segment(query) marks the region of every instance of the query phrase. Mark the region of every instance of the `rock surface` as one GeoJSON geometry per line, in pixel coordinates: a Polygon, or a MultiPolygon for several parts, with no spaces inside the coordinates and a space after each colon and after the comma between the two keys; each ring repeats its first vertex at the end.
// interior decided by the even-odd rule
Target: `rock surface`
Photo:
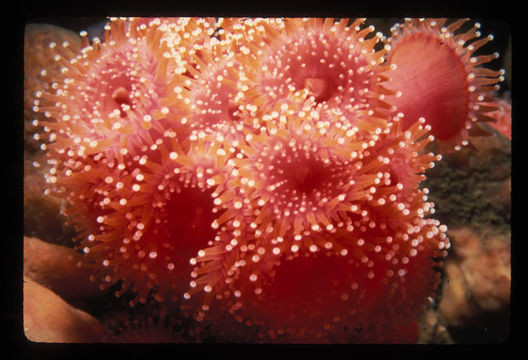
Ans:
{"type": "Polygon", "coordinates": [[[35,238],[24,237],[24,275],[31,279],[37,283],[46,287],[66,300],[71,303],[77,304],[85,302],[93,302],[95,299],[102,298],[104,294],[99,289],[96,283],[89,281],[90,271],[80,266],[82,258],[80,254],[71,249],[62,246],[51,244],[35,238]]]}
{"type": "Polygon", "coordinates": [[[56,343],[83,343],[104,342],[106,338],[106,331],[99,321],[90,315],[80,310],[74,308],[50,290],[26,277],[24,277],[24,298],[23,302],[24,316],[23,324],[26,337],[31,341],[35,342],[56,343]]]}
{"type": "Polygon", "coordinates": [[[476,337],[471,341],[479,342],[487,339],[491,342],[499,342],[506,339],[509,332],[499,333],[499,329],[507,329],[509,322],[511,282],[511,251],[510,240],[507,235],[497,233],[492,230],[477,232],[469,228],[462,228],[449,231],[453,245],[453,254],[447,262],[442,298],[439,305],[439,311],[444,323],[456,333],[466,333],[461,335],[472,338],[472,334],[480,334],[480,338],[476,337]]]}

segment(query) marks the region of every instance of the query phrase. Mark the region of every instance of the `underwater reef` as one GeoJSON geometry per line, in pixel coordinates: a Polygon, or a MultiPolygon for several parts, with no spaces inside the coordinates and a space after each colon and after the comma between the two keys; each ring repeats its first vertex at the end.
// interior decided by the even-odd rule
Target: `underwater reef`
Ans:
{"type": "Polygon", "coordinates": [[[245,343],[435,343],[502,342],[508,336],[511,274],[511,103],[507,62],[495,70],[500,53],[487,51],[495,36],[481,34],[481,24],[464,19],[406,19],[392,26],[388,37],[364,19],[278,18],[108,18],[97,36],[44,24],[27,24],[25,33],[24,124],[24,332],[34,342],[245,343]]]}

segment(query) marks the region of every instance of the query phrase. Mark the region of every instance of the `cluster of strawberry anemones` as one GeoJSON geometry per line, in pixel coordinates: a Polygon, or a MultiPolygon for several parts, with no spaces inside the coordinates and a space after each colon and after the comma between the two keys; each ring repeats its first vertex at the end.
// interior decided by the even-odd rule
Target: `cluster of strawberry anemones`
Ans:
{"type": "Polygon", "coordinates": [[[40,73],[52,86],[36,93],[34,109],[50,120],[34,122],[51,170],[45,175],[54,192],[68,201],[64,210],[79,231],[78,246],[85,256],[84,266],[93,269],[93,277],[104,289],[121,282],[115,295],[132,294],[131,306],[153,300],[177,309],[201,326],[205,323],[222,339],[241,341],[248,327],[256,337],[248,341],[309,342],[411,342],[416,340],[416,319],[440,283],[439,269],[449,247],[445,226],[427,216],[434,213],[434,204],[427,200],[428,189],[419,187],[426,170],[442,157],[422,150],[431,141],[440,141],[446,151],[466,144],[473,124],[490,118],[485,113],[493,111],[491,92],[504,74],[479,66],[495,56],[472,57],[472,53],[492,38],[480,39],[476,28],[456,34],[465,19],[446,25],[443,19],[408,20],[395,28],[389,41],[362,20],[309,18],[213,19],[208,18],[111,18],[105,28],[105,38],[88,41],[84,32],[81,52],[71,51],[68,43],[50,44],[62,74],[49,79],[45,69],[40,73]]]}

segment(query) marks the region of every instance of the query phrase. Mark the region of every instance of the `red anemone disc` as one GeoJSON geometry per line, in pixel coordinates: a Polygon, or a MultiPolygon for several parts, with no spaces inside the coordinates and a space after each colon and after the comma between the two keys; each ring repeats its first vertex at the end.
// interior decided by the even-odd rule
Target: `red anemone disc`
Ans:
{"type": "Polygon", "coordinates": [[[397,96],[389,96],[387,101],[403,114],[404,129],[409,127],[422,116],[431,127],[431,134],[448,150],[466,144],[473,122],[492,120],[486,114],[496,108],[487,106],[491,91],[498,87],[497,83],[503,80],[504,71],[494,71],[478,66],[498,57],[499,54],[474,56],[474,52],[494,37],[490,36],[478,40],[480,33],[476,30],[480,27],[478,23],[467,32],[455,33],[468,20],[462,19],[445,26],[445,19],[412,19],[399,26],[393,28],[386,58],[393,69],[388,75],[390,80],[385,83],[388,88],[397,92],[397,96]]]}

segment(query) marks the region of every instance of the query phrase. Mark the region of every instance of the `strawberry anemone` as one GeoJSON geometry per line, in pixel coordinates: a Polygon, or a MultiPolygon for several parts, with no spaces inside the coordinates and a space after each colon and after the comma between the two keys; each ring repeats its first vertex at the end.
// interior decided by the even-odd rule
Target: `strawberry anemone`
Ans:
{"type": "MultiPolygon", "coordinates": [[[[216,246],[202,250],[194,261],[199,264],[191,275],[195,277],[188,296],[196,297],[199,289],[202,294],[202,308],[196,311],[198,321],[205,319],[215,327],[224,328],[229,322],[221,314],[231,313],[235,321],[257,334],[260,342],[415,342],[415,337],[400,338],[401,329],[412,327],[412,322],[427,304],[429,295],[433,297],[441,276],[435,269],[443,264],[437,259],[445,256],[449,243],[445,234],[446,228],[436,220],[424,219],[422,215],[428,209],[421,201],[421,193],[416,192],[413,201],[417,206],[411,215],[404,216],[394,211],[395,222],[390,217],[383,223],[372,225],[372,218],[351,214],[348,221],[339,223],[331,231],[323,229],[305,234],[302,241],[288,243],[287,239],[273,238],[266,233],[259,235],[248,226],[242,228],[228,223],[224,230],[232,229],[216,237],[216,246]],[[212,279],[222,279],[214,287],[210,286],[212,279]],[[221,301],[210,304],[213,297],[221,301]],[[387,301],[395,306],[386,307],[387,301]]],[[[243,339],[243,331],[236,324],[226,334],[233,336],[233,331],[240,331],[234,339],[243,339]]]]}
{"type": "Polygon", "coordinates": [[[246,118],[241,102],[243,83],[246,79],[246,67],[241,63],[236,55],[236,40],[230,37],[222,39],[218,32],[225,33],[219,26],[220,20],[189,18],[181,18],[176,22],[168,22],[164,37],[170,45],[171,56],[177,60],[178,67],[169,82],[170,94],[168,98],[173,105],[181,111],[177,121],[184,130],[183,142],[200,134],[215,135],[219,135],[237,138],[241,135],[240,131],[244,126],[243,122],[246,118]]]}
{"type": "MultiPolygon", "coordinates": [[[[216,228],[232,217],[241,221],[241,216],[250,216],[252,228],[267,232],[276,237],[284,238],[287,233],[300,237],[306,231],[322,228],[332,229],[343,217],[346,212],[362,213],[361,203],[375,198],[380,205],[397,203],[402,189],[415,189],[424,177],[423,172],[432,165],[432,161],[441,157],[431,154],[419,155],[418,152],[433,138],[425,136],[429,126],[423,126],[423,118],[410,129],[403,133],[398,118],[391,124],[382,119],[371,117],[372,123],[378,122],[380,126],[369,141],[360,141],[356,131],[329,125],[317,110],[305,111],[285,103],[280,112],[263,116],[263,132],[257,135],[248,132],[244,141],[237,143],[238,152],[236,157],[230,160],[235,173],[223,192],[215,199],[215,203],[227,205],[229,209],[213,223],[216,228]]],[[[405,204],[398,204],[403,212],[405,204]]]]}
{"type": "Polygon", "coordinates": [[[241,105],[239,91],[237,87],[240,78],[245,78],[245,69],[234,57],[234,52],[223,52],[217,48],[224,44],[218,44],[214,46],[219,55],[214,58],[208,51],[193,56],[193,62],[200,65],[196,68],[189,66],[191,76],[179,75],[181,81],[174,87],[175,101],[178,107],[183,113],[179,119],[181,124],[188,127],[190,135],[196,136],[201,132],[211,135],[219,134],[238,138],[242,136],[241,130],[244,126],[241,105]],[[180,86],[185,83],[188,86],[180,86]]]}
{"type": "MultiPolygon", "coordinates": [[[[307,342],[382,342],[402,341],[386,330],[408,326],[427,302],[427,296],[433,296],[440,279],[433,268],[442,264],[430,258],[443,256],[440,248],[446,246],[444,230],[437,222],[415,218],[411,222],[400,225],[388,223],[384,229],[380,227],[356,234],[343,225],[332,232],[323,231],[310,235],[311,242],[325,244],[318,249],[312,245],[310,249],[292,249],[283,253],[275,250],[278,246],[270,241],[259,241],[248,254],[246,260],[239,260],[237,274],[230,285],[233,295],[222,303],[238,321],[259,329],[258,337],[264,341],[307,342]],[[425,269],[423,273],[413,271],[419,268],[425,269]],[[384,306],[387,302],[393,304],[389,309],[384,306]]],[[[413,342],[417,339],[407,338],[406,342],[413,342]]]]}
{"type": "Polygon", "coordinates": [[[258,106],[264,111],[276,110],[275,105],[287,98],[289,94],[306,88],[319,106],[332,112],[337,120],[349,126],[354,126],[378,105],[388,106],[383,100],[386,94],[393,93],[381,85],[384,78],[381,74],[388,69],[383,63],[384,49],[375,52],[374,47],[379,40],[379,36],[366,37],[375,30],[372,26],[361,28],[364,20],[358,19],[348,25],[349,19],[342,19],[337,22],[333,19],[307,19],[287,18],[283,20],[284,30],[280,31],[271,26],[264,27],[263,43],[270,43],[263,50],[255,49],[255,45],[247,44],[246,52],[256,60],[247,63],[255,68],[255,80],[247,86],[246,96],[249,102],[258,106]]]}
{"type": "Polygon", "coordinates": [[[146,302],[150,295],[158,302],[179,299],[188,283],[186,279],[191,268],[189,260],[199,249],[210,244],[216,232],[210,227],[212,222],[223,210],[213,203],[213,195],[217,186],[227,179],[227,167],[220,154],[221,145],[196,141],[186,153],[181,150],[174,136],[152,148],[139,159],[134,169],[125,176],[107,179],[108,195],[101,208],[106,212],[95,219],[99,226],[95,232],[86,236],[80,244],[86,255],[86,263],[96,270],[92,280],[100,279],[104,289],[119,281],[123,281],[114,295],[119,296],[131,289],[135,294],[129,305],[134,305],[136,301],[146,302]]]}
{"type": "Polygon", "coordinates": [[[468,19],[461,19],[446,25],[446,19],[407,19],[404,24],[394,26],[387,48],[387,61],[392,67],[386,86],[398,92],[395,96],[389,96],[388,102],[396,106],[397,111],[404,114],[403,125],[407,128],[423,116],[431,127],[431,133],[442,147],[448,151],[452,148],[459,149],[461,145],[467,145],[469,135],[483,133],[474,123],[494,120],[488,114],[497,108],[488,104],[492,98],[492,91],[498,89],[497,83],[503,81],[504,70],[496,71],[479,66],[499,57],[497,53],[475,56],[477,50],[493,39],[492,35],[480,39],[479,24],[464,32],[456,32],[468,19]]]}
{"type": "MultiPolygon", "coordinates": [[[[440,156],[418,153],[432,138],[423,119],[404,132],[398,118],[384,128],[376,139],[365,143],[354,141],[352,132],[331,127],[317,128],[314,116],[306,114],[302,120],[296,112],[282,108],[289,121],[267,122],[268,132],[261,138],[252,134],[246,143],[239,144],[241,151],[231,162],[237,175],[227,182],[226,190],[217,197],[217,203],[227,205],[228,210],[213,224],[220,229],[213,246],[200,250],[191,262],[195,264],[189,290],[183,297],[187,299],[199,297],[203,309],[209,310],[212,319],[222,319],[215,313],[228,311],[234,315],[236,320],[257,328],[260,340],[293,342],[400,341],[385,332],[386,328],[411,327],[408,319],[414,319],[438,284],[440,279],[433,268],[439,264],[432,257],[445,256],[442,249],[449,247],[445,227],[424,217],[434,212],[434,206],[426,200],[427,189],[418,190],[419,183],[425,178],[423,174],[440,156]],[[383,314],[380,307],[387,301],[400,304],[399,311],[388,310],[383,314]],[[424,274],[413,273],[406,278],[409,268],[423,266],[424,274]],[[435,280],[424,283],[426,275],[435,280]],[[214,298],[223,300],[214,304],[214,298]],[[307,293],[311,301],[305,302],[307,293]]],[[[206,312],[199,310],[197,320],[207,318],[206,312]]]]}
{"type": "MultiPolygon", "coordinates": [[[[357,132],[328,125],[315,109],[308,114],[292,104],[284,103],[279,112],[262,116],[261,134],[248,133],[243,141],[238,143],[239,152],[237,157],[231,160],[238,176],[229,182],[228,189],[215,200],[219,203],[229,203],[235,213],[247,212],[255,217],[253,227],[263,229],[271,227],[275,236],[283,236],[290,230],[299,235],[306,229],[331,226],[339,217],[339,211],[348,210],[354,200],[366,197],[368,193],[364,190],[378,174],[362,174],[357,166],[352,166],[356,158],[361,158],[364,150],[373,145],[375,141],[356,141],[357,132]]],[[[379,130],[388,123],[384,120],[372,118],[372,122],[378,121],[379,130]]],[[[221,225],[231,212],[226,212],[225,217],[217,220],[216,225],[221,225]]]]}
{"type": "MultiPolygon", "coordinates": [[[[446,25],[445,19],[410,20],[394,29],[390,43],[378,52],[374,48],[382,37],[361,20],[305,19],[202,19],[195,18],[111,19],[106,28],[104,41],[82,39],[84,48],[78,53],[66,42],[50,46],[61,75],[40,74],[51,85],[37,92],[33,108],[49,120],[34,123],[44,128],[37,136],[49,154],[47,180],[70,205],[64,210],[79,227],[79,248],[87,255],[82,265],[91,267],[104,290],[119,282],[115,296],[132,293],[131,306],[153,300],[167,304],[166,310],[200,321],[182,320],[194,336],[206,328],[230,341],[311,342],[414,342],[416,334],[416,318],[440,282],[439,268],[449,246],[445,225],[427,217],[435,212],[427,198],[428,190],[420,187],[425,171],[442,157],[423,150],[432,140],[458,148],[479,128],[473,123],[491,120],[496,109],[491,93],[504,72],[479,67],[496,57],[475,54],[491,37],[481,39],[476,27],[457,34],[465,19],[446,25]]],[[[146,337],[159,328],[146,324],[146,337]]]]}
{"type": "Polygon", "coordinates": [[[83,160],[69,160],[63,163],[54,161],[56,159],[47,159],[51,167],[45,177],[51,189],[45,190],[50,193],[52,189],[54,195],[65,198],[65,203],[62,210],[64,214],[68,216],[67,222],[75,226],[77,233],[76,239],[82,239],[96,231],[100,227],[96,219],[110,212],[106,207],[111,201],[112,194],[115,190],[115,179],[120,179],[126,177],[128,173],[123,164],[119,164],[109,161],[100,154],[93,157],[88,157],[83,160]]]}
{"type": "MultiPolygon", "coordinates": [[[[104,152],[107,159],[122,162],[127,154],[135,154],[143,145],[152,143],[152,138],[173,127],[170,106],[165,99],[167,92],[166,83],[171,67],[166,44],[160,41],[162,31],[155,22],[149,27],[139,26],[132,20],[113,19],[105,27],[105,37],[104,42],[95,37],[90,45],[86,37],[86,32],[81,32],[83,47],[79,54],[71,50],[68,42],[49,44],[55,52],[54,60],[61,65],[61,78],[54,78],[50,90],[37,91],[34,110],[42,113],[51,121],[43,121],[39,124],[45,127],[45,132],[52,143],[48,147],[55,152],[65,153],[69,156],[78,157],[89,156],[104,152]]],[[[40,75],[47,81],[47,71],[43,70],[40,75]]]]}

